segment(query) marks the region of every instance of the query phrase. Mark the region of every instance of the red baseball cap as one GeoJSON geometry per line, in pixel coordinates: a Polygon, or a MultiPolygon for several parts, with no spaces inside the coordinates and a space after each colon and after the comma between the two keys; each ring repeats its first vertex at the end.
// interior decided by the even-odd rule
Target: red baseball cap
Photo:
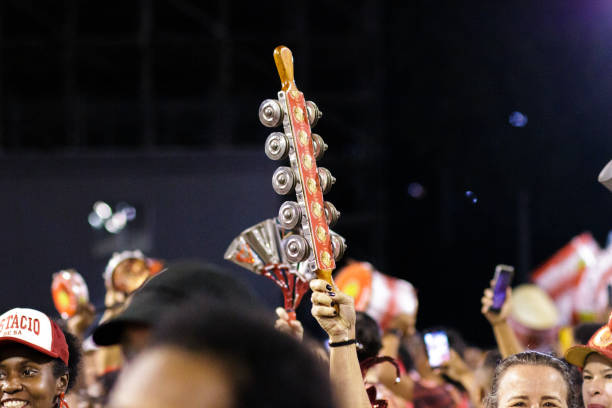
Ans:
{"type": "Polygon", "coordinates": [[[68,366],[69,356],[68,346],[64,334],[58,325],[43,313],[33,309],[23,308],[15,308],[6,312],[0,316],[0,342],[17,342],[32,348],[51,357],[60,359],[68,366]]]}
{"type": "Polygon", "coordinates": [[[583,367],[589,354],[593,353],[597,353],[607,358],[612,361],[612,315],[611,313],[607,324],[598,329],[592,337],[591,337],[586,345],[579,345],[571,347],[565,352],[565,359],[570,363],[579,367],[583,367]]]}

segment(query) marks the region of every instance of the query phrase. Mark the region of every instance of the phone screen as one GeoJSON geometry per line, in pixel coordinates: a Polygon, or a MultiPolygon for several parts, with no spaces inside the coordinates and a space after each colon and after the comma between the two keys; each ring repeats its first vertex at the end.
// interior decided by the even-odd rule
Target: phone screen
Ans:
{"type": "Polygon", "coordinates": [[[446,362],[450,360],[450,349],[447,334],[443,331],[428,332],[424,336],[424,341],[426,346],[429,363],[432,368],[436,368],[442,366],[446,362]]]}
{"type": "Polygon", "coordinates": [[[513,268],[505,265],[499,265],[496,269],[495,278],[495,283],[493,297],[493,302],[490,310],[494,312],[499,312],[501,309],[506,299],[506,292],[511,282],[513,275],[513,268]]]}

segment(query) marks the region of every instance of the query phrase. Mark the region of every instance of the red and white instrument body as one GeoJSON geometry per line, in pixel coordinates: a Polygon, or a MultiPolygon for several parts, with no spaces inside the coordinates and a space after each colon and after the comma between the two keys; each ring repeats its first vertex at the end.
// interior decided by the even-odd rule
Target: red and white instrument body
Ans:
{"type": "Polygon", "coordinates": [[[317,165],[315,159],[310,126],[308,120],[304,96],[293,83],[286,92],[281,90],[278,94],[279,101],[285,112],[283,122],[284,129],[290,143],[289,156],[292,170],[299,176],[295,186],[296,199],[302,211],[301,223],[303,236],[308,242],[312,251],[307,261],[310,271],[315,272],[319,270],[335,270],[335,264],[329,230],[325,215],[325,210],[317,165]]]}

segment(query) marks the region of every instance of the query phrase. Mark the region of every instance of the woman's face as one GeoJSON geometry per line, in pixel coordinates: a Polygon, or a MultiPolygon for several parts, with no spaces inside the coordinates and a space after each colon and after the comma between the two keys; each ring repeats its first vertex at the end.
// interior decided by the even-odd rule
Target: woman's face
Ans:
{"type": "Polygon", "coordinates": [[[53,359],[28,347],[18,344],[10,343],[0,347],[0,408],[49,408],[53,407],[58,395],[65,390],[67,383],[67,375],[55,378],[53,374],[53,359]]]}
{"type": "Polygon", "coordinates": [[[583,379],[582,392],[585,408],[605,408],[612,407],[612,362],[608,359],[598,354],[593,354],[587,358],[583,371],[583,379]]]}
{"type": "Polygon", "coordinates": [[[568,388],[562,374],[554,368],[548,366],[538,365],[516,365],[507,369],[500,381],[498,387],[498,408],[522,407],[529,408],[567,408],[567,404],[568,388]]]}

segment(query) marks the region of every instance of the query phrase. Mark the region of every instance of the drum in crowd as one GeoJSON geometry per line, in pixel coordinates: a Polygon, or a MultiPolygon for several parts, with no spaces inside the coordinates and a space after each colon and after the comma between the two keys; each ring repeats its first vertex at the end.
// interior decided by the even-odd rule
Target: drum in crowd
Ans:
{"type": "Polygon", "coordinates": [[[410,282],[390,276],[375,269],[370,263],[353,261],[346,266],[340,269],[334,279],[339,289],[354,298],[356,310],[365,312],[373,318],[385,329],[396,315],[403,314],[415,315],[418,307],[418,301],[416,291],[410,282]]]}
{"type": "Polygon", "coordinates": [[[513,289],[512,296],[512,307],[508,322],[514,331],[519,341],[525,348],[533,350],[548,352],[556,349],[559,329],[559,314],[554,302],[550,296],[541,288],[532,284],[522,284],[513,289]]]}

